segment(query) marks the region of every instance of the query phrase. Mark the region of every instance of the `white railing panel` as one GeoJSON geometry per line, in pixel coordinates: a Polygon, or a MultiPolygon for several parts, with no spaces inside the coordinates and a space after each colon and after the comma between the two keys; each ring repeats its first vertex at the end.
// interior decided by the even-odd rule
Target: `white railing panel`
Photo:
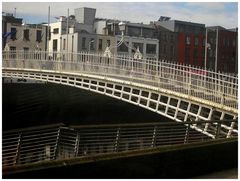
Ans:
{"type": "Polygon", "coordinates": [[[189,95],[202,99],[225,105],[233,108],[237,108],[238,92],[238,76],[236,75],[225,74],[220,72],[215,72],[195,67],[174,63],[167,62],[162,60],[158,60],[153,58],[145,59],[133,59],[133,57],[122,55],[118,55],[114,57],[105,57],[101,54],[95,54],[84,52],[75,53],[59,52],[48,52],[40,51],[36,52],[30,51],[26,52],[20,51],[2,51],[3,63],[3,68],[35,69],[40,70],[52,70],[62,72],[66,72],[87,73],[112,77],[154,86],[189,95]]]}

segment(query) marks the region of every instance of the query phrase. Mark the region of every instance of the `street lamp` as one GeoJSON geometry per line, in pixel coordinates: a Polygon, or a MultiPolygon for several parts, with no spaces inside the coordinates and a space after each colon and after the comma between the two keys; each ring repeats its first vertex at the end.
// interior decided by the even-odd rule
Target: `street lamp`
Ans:
{"type": "Polygon", "coordinates": [[[93,40],[91,40],[89,43],[89,53],[90,51],[91,44],[95,41],[93,40]]]}
{"type": "Polygon", "coordinates": [[[124,41],[124,32],[126,28],[126,24],[124,22],[121,22],[118,24],[119,28],[120,32],[121,30],[121,38],[119,42],[118,42],[116,46],[110,47],[110,45],[106,47],[106,49],[104,53],[104,56],[108,56],[109,58],[113,55],[112,54],[110,50],[114,48],[117,48],[122,45],[123,42],[127,47],[128,47],[134,50],[135,51],[134,58],[142,59],[142,55],[139,49],[139,47],[137,47],[137,49],[133,47],[131,47],[125,42],[124,41]]]}
{"type": "Polygon", "coordinates": [[[126,24],[122,22],[120,22],[119,25],[119,29],[121,32],[122,37],[124,35],[125,27],[126,29],[126,24]]]}

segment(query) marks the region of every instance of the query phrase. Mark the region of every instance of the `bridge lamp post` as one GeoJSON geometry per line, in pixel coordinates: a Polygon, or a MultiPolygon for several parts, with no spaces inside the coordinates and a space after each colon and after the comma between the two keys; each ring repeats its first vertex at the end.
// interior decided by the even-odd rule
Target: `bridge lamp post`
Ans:
{"type": "Polygon", "coordinates": [[[110,45],[106,47],[106,49],[104,53],[104,56],[108,56],[109,58],[113,55],[112,54],[110,50],[114,48],[117,48],[122,45],[123,42],[128,48],[130,48],[135,51],[134,55],[134,59],[142,59],[142,55],[139,49],[139,47],[137,47],[137,49],[133,47],[131,47],[124,42],[124,32],[126,28],[126,24],[122,22],[121,21],[118,25],[119,27],[120,32],[121,30],[121,38],[119,42],[118,42],[116,46],[110,47],[110,45]]]}
{"type": "Polygon", "coordinates": [[[126,28],[126,24],[122,22],[120,22],[119,25],[119,29],[121,32],[121,36],[123,37],[124,36],[124,32],[126,28]]]}
{"type": "Polygon", "coordinates": [[[94,43],[95,40],[91,40],[89,43],[89,44],[88,48],[90,49],[88,49],[90,53],[91,44],[94,43]]]}

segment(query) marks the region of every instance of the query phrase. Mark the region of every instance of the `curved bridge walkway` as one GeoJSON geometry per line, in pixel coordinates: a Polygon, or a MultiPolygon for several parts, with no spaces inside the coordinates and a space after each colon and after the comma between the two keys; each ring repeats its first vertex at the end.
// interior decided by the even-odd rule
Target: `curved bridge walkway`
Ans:
{"type": "MultiPolygon", "coordinates": [[[[134,59],[130,57],[117,56],[109,58],[100,54],[76,53],[52,52],[39,52],[7,51],[3,53],[3,62],[2,77],[30,79],[62,84],[92,91],[116,98],[145,108],[178,122],[195,121],[193,122],[215,120],[236,120],[238,113],[238,77],[234,75],[213,72],[194,67],[161,61],[154,59],[134,59]]],[[[214,132],[217,126],[206,124],[199,126],[192,125],[191,127],[208,136],[214,138],[214,132]]],[[[237,133],[238,131],[234,122],[228,122],[221,125],[225,130],[227,137],[231,137],[232,132],[237,133]]]]}

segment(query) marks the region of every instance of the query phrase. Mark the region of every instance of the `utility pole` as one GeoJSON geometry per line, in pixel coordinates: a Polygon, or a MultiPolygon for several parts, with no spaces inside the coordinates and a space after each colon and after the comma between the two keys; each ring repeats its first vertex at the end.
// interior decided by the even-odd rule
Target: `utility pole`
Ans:
{"type": "Polygon", "coordinates": [[[238,70],[238,28],[236,28],[236,43],[235,44],[236,48],[236,52],[235,63],[236,61],[235,66],[235,71],[237,74],[238,70]]]}
{"type": "Polygon", "coordinates": [[[67,29],[66,27],[67,33],[66,31],[67,35],[67,39],[66,42],[67,40],[67,45],[66,50],[67,48],[67,54],[68,52],[68,41],[69,27],[69,9],[68,7],[67,14],[67,29]]]}
{"type": "Polygon", "coordinates": [[[217,66],[218,52],[218,32],[219,34],[218,30],[218,26],[216,30],[217,31],[216,34],[216,49],[215,53],[216,51],[215,55],[216,53],[215,58],[215,72],[217,72],[217,66]]]}
{"type": "Polygon", "coordinates": [[[206,71],[207,68],[207,41],[208,33],[207,28],[206,26],[206,30],[205,41],[205,58],[204,65],[206,71]]]}
{"type": "Polygon", "coordinates": [[[18,8],[14,8],[14,16],[16,19],[16,9],[18,8]]]}
{"type": "Polygon", "coordinates": [[[49,55],[49,46],[50,32],[51,34],[49,26],[50,24],[50,5],[48,8],[48,22],[47,33],[46,31],[47,35],[47,43],[48,57],[49,55]]]}

